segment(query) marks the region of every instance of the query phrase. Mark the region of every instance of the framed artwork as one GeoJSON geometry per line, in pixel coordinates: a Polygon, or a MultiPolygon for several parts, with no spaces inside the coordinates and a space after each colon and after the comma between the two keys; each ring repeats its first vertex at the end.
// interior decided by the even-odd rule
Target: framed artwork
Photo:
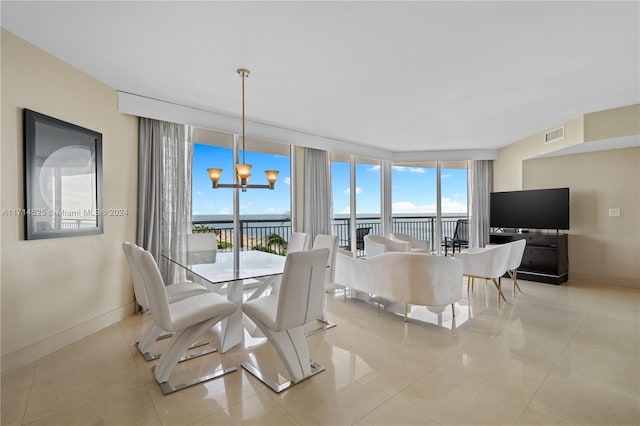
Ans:
{"type": "Polygon", "coordinates": [[[23,113],[25,200],[25,236],[26,240],[77,236],[103,233],[102,182],[102,134],[25,108],[23,113]]]}

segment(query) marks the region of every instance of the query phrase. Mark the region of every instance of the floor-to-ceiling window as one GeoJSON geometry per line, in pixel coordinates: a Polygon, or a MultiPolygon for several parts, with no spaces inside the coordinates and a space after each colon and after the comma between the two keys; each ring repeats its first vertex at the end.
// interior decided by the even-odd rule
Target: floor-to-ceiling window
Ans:
{"type": "Polygon", "coordinates": [[[356,189],[355,187],[356,209],[356,248],[358,257],[364,255],[364,243],[363,238],[365,234],[382,235],[381,216],[381,163],[379,160],[357,157],[355,167],[356,189]]]}
{"type": "MultiPolygon", "coordinates": [[[[192,182],[192,198],[193,232],[214,232],[218,235],[219,249],[232,248],[234,243],[234,235],[238,234],[238,243],[241,249],[256,249],[283,254],[286,252],[286,243],[291,232],[291,166],[289,145],[250,139],[246,140],[245,162],[253,165],[249,184],[267,184],[264,170],[273,169],[280,171],[274,190],[249,188],[245,192],[239,191],[239,202],[236,210],[234,206],[234,189],[228,188],[213,189],[206,168],[222,168],[223,172],[219,184],[232,184],[235,172],[233,135],[196,128],[194,139],[194,156],[192,182]],[[234,214],[239,218],[238,227],[234,230],[234,214]]],[[[238,155],[242,162],[241,144],[238,155]]]]}
{"type": "MultiPolygon", "coordinates": [[[[456,230],[456,226],[460,220],[468,220],[468,161],[442,161],[440,165],[441,208],[442,228],[442,240],[446,237],[452,238],[456,230]]],[[[460,234],[459,237],[468,241],[468,223],[466,226],[458,225],[460,234]]]]}
{"type": "Polygon", "coordinates": [[[395,163],[392,168],[392,215],[393,219],[392,232],[401,232],[422,240],[430,241],[432,250],[437,250],[446,237],[453,237],[459,220],[468,219],[468,161],[432,161],[427,162],[395,163]]]}
{"type": "Polygon", "coordinates": [[[331,156],[331,175],[333,215],[333,233],[338,236],[338,245],[344,249],[350,250],[350,242],[351,238],[350,225],[351,201],[350,192],[350,184],[351,180],[350,171],[350,156],[333,153],[331,156]]]}
{"type": "MultiPolygon", "coordinates": [[[[458,220],[468,219],[468,161],[426,161],[414,162],[394,163],[391,168],[390,178],[391,182],[391,232],[405,233],[419,239],[429,241],[433,250],[439,249],[445,237],[453,237],[458,220]]],[[[333,153],[332,158],[332,180],[334,215],[334,233],[338,235],[341,248],[352,249],[351,238],[355,234],[357,255],[363,255],[362,235],[368,232],[372,234],[382,234],[381,218],[388,214],[381,210],[381,161],[357,157],[353,159],[348,155],[333,153]],[[355,196],[351,198],[351,188],[355,189],[355,196]],[[351,214],[354,207],[356,215],[351,214]],[[351,161],[354,161],[352,173],[351,161]],[[355,216],[355,225],[351,225],[355,216]]]]}
{"type": "Polygon", "coordinates": [[[392,231],[410,235],[421,240],[429,241],[435,248],[437,201],[437,175],[436,161],[406,164],[402,163],[393,164],[391,175],[392,183],[391,189],[392,195],[392,231]]]}

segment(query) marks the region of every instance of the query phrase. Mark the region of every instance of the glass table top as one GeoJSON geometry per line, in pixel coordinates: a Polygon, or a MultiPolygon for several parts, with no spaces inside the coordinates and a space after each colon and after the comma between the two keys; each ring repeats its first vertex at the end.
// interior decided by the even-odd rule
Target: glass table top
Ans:
{"type": "Polygon", "coordinates": [[[208,251],[190,252],[178,257],[187,261],[180,261],[168,255],[163,255],[165,258],[213,284],[239,280],[264,277],[283,273],[286,257],[266,252],[253,251],[240,251],[236,262],[233,251],[208,251]]]}

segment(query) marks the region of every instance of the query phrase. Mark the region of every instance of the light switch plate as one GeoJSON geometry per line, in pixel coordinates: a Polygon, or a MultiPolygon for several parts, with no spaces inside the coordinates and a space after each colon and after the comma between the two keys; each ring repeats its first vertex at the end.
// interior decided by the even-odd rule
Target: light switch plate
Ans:
{"type": "Polygon", "coordinates": [[[609,209],[609,216],[614,217],[619,217],[621,214],[621,210],[618,208],[613,208],[609,209]]]}

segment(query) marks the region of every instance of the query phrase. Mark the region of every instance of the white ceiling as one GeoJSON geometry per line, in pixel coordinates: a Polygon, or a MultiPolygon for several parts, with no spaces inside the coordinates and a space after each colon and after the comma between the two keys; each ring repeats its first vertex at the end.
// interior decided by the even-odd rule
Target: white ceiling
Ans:
{"type": "Polygon", "coordinates": [[[496,149],[579,115],[640,102],[640,2],[628,2],[122,2],[1,2],[1,26],[117,90],[234,116],[240,113],[240,79],[234,70],[246,66],[252,73],[246,84],[246,115],[251,120],[395,152],[482,149],[496,149]]]}

